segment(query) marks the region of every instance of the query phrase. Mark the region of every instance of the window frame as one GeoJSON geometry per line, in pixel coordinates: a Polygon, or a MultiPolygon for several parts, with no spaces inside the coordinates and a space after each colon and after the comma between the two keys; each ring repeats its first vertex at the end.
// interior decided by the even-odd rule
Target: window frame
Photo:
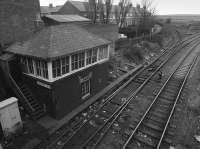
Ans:
{"type": "Polygon", "coordinates": [[[19,62],[23,64],[24,71],[25,69],[24,73],[27,74],[31,75],[32,76],[38,77],[43,79],[47,79],[47,80],[49,79],[48,66],[48,62],[44,60],[36,58],[26,57],[24,56],[20,58],[22,60],[19,62]]]}
{"type": "Polygon", "coordinates": [[[91,91],[91,79],[86,79],[88,80],[83,80],[85,81],[81,82],[81,98],[84,99],[88,97],[89,95],[90,97],[91,91]]]}
{"type": "Polygon", "coordinates": [[[52,65],[52,78],[57,78],[62,76],[70,72],[70,58],[69,56],[66,56],[57,58],[56,59],[51,61],[52,65]]]}
{"type": "Polygon", "coordinates": [[[104,47],[100,47],[99,50],[98,60],[100,61],[108,58],[109,54],[108,53],[108,46],[102,46],[104,47]]]}

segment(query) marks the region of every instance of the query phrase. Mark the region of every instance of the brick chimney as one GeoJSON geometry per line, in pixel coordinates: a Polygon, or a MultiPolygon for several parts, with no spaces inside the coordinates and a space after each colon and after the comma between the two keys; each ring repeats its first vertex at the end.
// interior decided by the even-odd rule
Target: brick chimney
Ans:
{"type": "Polygon", "coordinates": [[[49,8],[53,8],[53,4],[51,2],[49,5],[49,8]]]}

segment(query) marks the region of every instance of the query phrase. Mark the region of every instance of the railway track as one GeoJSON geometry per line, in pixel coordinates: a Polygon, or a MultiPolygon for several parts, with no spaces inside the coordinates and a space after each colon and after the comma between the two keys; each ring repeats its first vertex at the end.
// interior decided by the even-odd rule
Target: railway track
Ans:
{"type": "MultiPolygon", "coordinates": [[[[45,149],[66,148],[84,148],[84,144],[86,145],[88,142],[88,138],[92,138],[92,136],[106,125],[109,121],[113,119],[114,116],[121,110],[123,106],[125,106],[128,100],[132,98],[135,94],[135,91],[142,89],[142,88],[149,80],[168,60],[172,56],[177,52],[178,52],[178,49],[174,45],[174,49],[170,51],[165,50],[161,56],[156,59],[156,60],[146,67],[140,70],[126,82],[116,91],[108,97],[102,105],[96,110],[92,116],[79,122],[72,127],[68,127],[63,131],[58,133],[57,137],[49,143],[41,146],[42,147],[37,147],[37,149],[41,148],[45,149]],[[78,142],[76,141],[79,140],[78,142]]],[[[183,46],[181,42],[177,45],[183,47],[185,47],[186,46],[194,40],[190,40],[192,41],[184,41],[186,42],[183,46]]],[[[191,38],[199,38],[195,36],[191,38]]]]}
{"type": "MultiPolygon", "coordinates": [[[[128,107],[132,99],[133,100],[135,98],[135,94],[136,96],[141,90],[142,86],[140,86],[127,100],[127,102],[119,108],[119,110],[114,113],[110,118],[107,123],[106,123],[103,125],[93,134],[78,148],[83,149],[90,148],[92,149],[97,147],[97,146],[102,140],[105,136],[107,132],[108,133],[111,128],[112,130],[112,128],[114,124],[118,125],[119,124],[114,122],[119,121],[120,116],[127,112],[128,110],[129,112],[129,107],[128,107]]],[[[127,131],[123,132],[124,134],[121,135],[123,136],[122,140],[126,139],[126,138],[129,134],[130,136],[131,130],[132,132],[135,126],[133,124],[129,124],[129,127],[127,128],[122,128],[127,131]]],[[[151,80],[154,74],[151,74],[153,75],[149,77],[143,85],[146,85],[147,82],[151,80]]],[[[190,51],[188,52],[184,58],[187,57],[192,50],[190,51]]],[[[191,48],[193,49],[195,47],[196,47],[196,45],[191,48]]],[[[152,127],[154,126],[152,123],[152,127]]],[[[165,85],[164,83],[163,87],[165,85]]],[[[162,86],[161,90],[163,88],[162,86]]],[[[66,148],[68,148],[67,146],[66,148]]],[[[128,145],[128,142],[127,143],[128,145]]]]}
{"type": "MultiPolygon", "coordinates": [[[[173,132],[167,131],[168,126],[170,128],[169,123],[171,119],[177,103],[181,94],[188,77],[197,59],[197,57],[195,57],[192,62],[188,64],[184,64],[180,63],[173,73],[172,73],[158,93],[149,107],[131,134],[124,145],[123,149],[129,148],[127,147],[134,148],[134,146],[138,146],[144,148],[144,149],[149,148],[158,149],[166,147],[166,149],[169,148],[169,147],[172,143],[173,132]]],[[[185,59],[181,60],[184,61],[185,59]]]]}

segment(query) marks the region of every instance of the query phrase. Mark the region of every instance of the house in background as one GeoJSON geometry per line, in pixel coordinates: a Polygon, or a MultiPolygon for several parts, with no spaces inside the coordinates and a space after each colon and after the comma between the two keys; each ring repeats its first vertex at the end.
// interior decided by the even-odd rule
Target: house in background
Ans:
{"type": "Polygon", "coordinates": [[[86,17],[88,18],[88,14],[89,8],[88,2],[78,1],[66,1],[66,2],[57,12],[57,14],[76,14],[81,16],[86,17]]]}
{"type": "Polygon", "coordinates": [[[58,11],[62,6],[63,5],[58,6],[60,5],[56,6],[53,6],[52,2],[51,4],[50,2],[49,6],[40,6],[41,13],[40,11],[41,15],[42,16],[54,14],[56,14],[58,11]]]}
{"type": "Polygon", "coordinates": [[[90,19],[77,15],[60,15],[56,14],[58,15],[46,15],[42,17],[43,22],[44,20],[45,25],[49,26],[52,25],[68,24],[87,24],[91,23],[90,19]]]}
{"type": "MultiPolygon", "coordinates": [[[[138,24],[140,20],[141,16],[142,12],[143,14],[143,9],[139,7],[141,6],[139,5],[135,6],[137,7],[131,7],[126,16],[126,19],[123,25],[121,26],[124,27],[125,27],[133,25],[133,26],[138,24]]],[[[120,11],[120,7],[117,5],[113,5],[110,13],[110,21],[116,23],[116,8],[118,13],[120,11]]]]}
{"type": "Polygon", "coordinates": [[[12,88],[16,91],[20,92],[21,96],[19,98],[25,109],[34,116],[39,117],[46,112],[52,116],[59,119],[86,101],[90,97],[94,95],[107,85],[108,65],[110,45],[110,41],[101,38],[93,34],[78,26],[68,24],[66,25],[58,25],[45,28],[30,39],[22,43],[19,42],[11,46],[5,50],[4,58],[1,59],[1,64],[5,74],[7,74],[8,80],[12,84],[16,84],[12,88]]]}
{"type": "MultiPolygon", "coordinates": [[[[81,16],[88,18],[89,18],[89,4],[88,2],[80,1],[66,1],[64,5],[60,6],[52,7],[52,5],[48,6],[41,6],[42,15],[43,14],[52,14],[69,15],[69,14],[73,15],[73,14],[81,16]],[[46,11],[43,11],[45,7],[48,8],[49,11],[52,11],[49,13],[43,13],[46,11]]],[[[141,14],[143,10],[144,9],[140,8],[140,5],[135,6],[137,7],[131,7],[128,13],[127,14],[125,22],[123,25],[123,27],[126,27],[132,25],[136,25],[138,22],[141,14]]],[[[111,11],[110,14],[110,22],[116,24],[116,8],[118,13],[120,11],[120,7],[117,5],[112,5],[111,11]]],[[[97,16],[99,16],[98,13],[97,11],[97,16]]]]}

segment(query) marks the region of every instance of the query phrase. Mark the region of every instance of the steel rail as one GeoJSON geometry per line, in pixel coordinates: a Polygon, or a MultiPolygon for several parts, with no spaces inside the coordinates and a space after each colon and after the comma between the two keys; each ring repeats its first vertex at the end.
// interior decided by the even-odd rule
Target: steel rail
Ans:
{"type": "Polygon", "coordinates": [[[161,137],[158,144],[157,149],[159,149],[163,140],[165,134],[168,127],[170,121],[174,112],[178,101],[182,92],[187,81],[188,77],[191,72],[192,69],[196,63],[197,57],[199,56],[196,56],[193,61],[192,64],[191,64],[189,69],[186,75],[179,91],[174,104],[169,116],[169,117],[166,124],[161,137]]]}
{"type": "MultiPolygon", "coordinates": [[[[148,77],[142,85],[140,85],[140,86],[133,94],[132,93],[128,99],[128,102],[127,102],[117,109],[118,110],[114,112],[106,122],[107,123],[103,123],[105,124],[103,125],[91,136],[89,138],[80,148],[81,149],[85,148],[85,147],[99,132],[100,131],[105,127],[108,122],[110,122],[108,127],[105,129],[107,130],[109,129],[117,118],[130,102],[137,93],[140,92],[140,91],[146,84],[155,74],[156,72],[160,70],[160,68],[172,57],[170,57],[164,61],[153,73],[152,75],[148,77]],[[114,115],[115,117],[113,120],[114,115]],[[109,121],[112,120],[112,122],[109,121]]],[[[102,135],[101,133],[101,137],[98,139],[97,143],[94,144],[94,146],[96,146],[106,133],[105,133],[102,135]]]]}
{"type": "Polygon", "coordinates": [[[194,45],[188,53],[187,51],[187,54],[183,57],[181,61],[173,72],[166,81],[156,96],[153,101],[148,108],[144,114],[135,128],[129,137],[126,142],[123,146],[123,149],[125,149],[128,145],[138,129],[143,121],[144,121],[145,118],[155,103],[162,92],[168,83],[170,79],[171,80],[172,77],[180,67],[182,64],[182,63],[193,50],[193,49],[199,45],[199,41],[198,44],[194,45]]]}

